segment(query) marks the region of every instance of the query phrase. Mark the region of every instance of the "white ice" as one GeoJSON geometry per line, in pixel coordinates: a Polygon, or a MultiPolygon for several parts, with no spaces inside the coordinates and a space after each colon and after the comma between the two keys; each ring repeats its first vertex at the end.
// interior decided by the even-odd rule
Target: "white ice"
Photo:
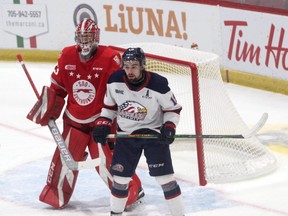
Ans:
{"type": "MultiPolygon", "coordinates": [[[[26,116],[36,101],[35,95],[19,63],[15,59],[15,62],[0,62],[0,97],[1,101],[0,118],[0,216],[46,216],[87,215],[92,216],[109,215],[109,192],[102,181],[94,170],[84,170],[80,172],[74,193],[68,206],[61,210],[56,210],[39,201],[38,197],[45,183],[50,161],[56,146],[47,127],[41,127],[27,120],[26,116]]],[[[175,166],[175,175],[181,187],[187,215],[200,216],[212,215],[217,216],[256,216],[279,216],[288,215],[288,134],[288,97],[283,95],[229,84],[224,84],[235,106],[248,126],[255,124],[263,112],[267,112],[269,116],[268,122],[260,132],[259,139],[268,147],[271,143],[278,148],[272,152],[278,158],[279,168],[274,172],[265,176],[245,181],[226,184],[209,184],[203,188],[199,186],[197,178],[197,170],[191,170],[189,174],[182,172],[181,167],[188,167],[192,164],[183,161],[179,152],[173,153],[173,159],[175,166]]],[[[142,159],[137,172],[141,179],[146,194],[142,203],[127,215],[151,216],[170,215],[160,188],[154,180],[149,175],[145,164],[142,159]]],[[[43,85],[49,85],[51,71],[55,65],[48,63],[35,63],[25,62],[39,92],[43,85]]],[[[61,125],[61,118],[56,122],[61,125]]]]}

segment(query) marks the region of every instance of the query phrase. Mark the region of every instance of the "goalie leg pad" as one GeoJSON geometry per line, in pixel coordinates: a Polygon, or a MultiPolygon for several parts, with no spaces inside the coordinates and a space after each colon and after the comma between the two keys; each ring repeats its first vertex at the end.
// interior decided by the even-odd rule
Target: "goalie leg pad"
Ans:
{"type": "MultiPolygon", "coordinates": [[[[90,155],[92,159],[99,158],[100,156],[101,160],[101,164],[97,167],[95,168],[97,172],[109,189],[111,189],[113,180],[111,175],[109,171],[112,159],[112,156],[113,152],[108,145],[98,145],[97,142],[96,144],[92,138],[91,140],[88,146],[90,155]],[[101,153],[101,157],[100,155],[101,153]]],[[[91,136],[92,137],[92,133],[91,136]]]]}
{"type": "MultiPolygon", "coordinates": [[[[39,196],[39,200],[56,208],[64,208],[68,203],[72,195],[78,175],[78,171],[73,171],[69,170],[64,161],[61,159],[59,150],[57,148],[54,154],[49,170],[46,185],[39,196]]],[[[71,153],[75,161],[81,161],[86,160],[88,155],[85,151],[88,141],[89,143],[90,136],[74,128],[70,127],[66,127],[63,133],[63,137],[68,145],[71,153]]]]}

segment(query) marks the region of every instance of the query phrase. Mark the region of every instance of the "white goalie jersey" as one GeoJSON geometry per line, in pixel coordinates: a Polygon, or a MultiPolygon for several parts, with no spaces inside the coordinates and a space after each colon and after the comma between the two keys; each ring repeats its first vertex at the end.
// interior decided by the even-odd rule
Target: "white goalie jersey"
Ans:
{"type": "Polygon", "coordinates": [[[136,130],[143,128],[147,128],[159,132],[161,125],[167,121],[173,122],[176,126],[178,124],[180,116],[180,112],[182,108],[180,104],[178,104],[176,99],[168,84],[168,80],[164,77],[155,73],[145,71],[145,80],[139,85],[129,84],[126,78],[124,70],[119,70],[112,74],[107,84],[107,91],[104,100],[104,106],[102,109],[101,116],[111,119],[114,119],[117,113],[118,132],[128,133],[129,134],[136,130]]]}

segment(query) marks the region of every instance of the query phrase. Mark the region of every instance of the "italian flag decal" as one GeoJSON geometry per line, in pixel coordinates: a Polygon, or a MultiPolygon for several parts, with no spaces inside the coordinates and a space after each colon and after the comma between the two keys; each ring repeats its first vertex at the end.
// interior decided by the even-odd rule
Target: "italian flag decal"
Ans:
{"type": "MultiPolygon", "coordinates": [[[[24,38],[18,35],[16,36],[17,42],[17,47],[20,48],[24,48],[24,38]]],[[[30,48],[37,48],[37,45],[36,36],[33,36],[29,38],[30,42],[30,48]]],[[[29,4],[33,4],[33,0],[26,0],[26,3],[29,4]]],[[[16,4],[20,4],[20,0],[14,0],[13,3],[16,4]]]]}

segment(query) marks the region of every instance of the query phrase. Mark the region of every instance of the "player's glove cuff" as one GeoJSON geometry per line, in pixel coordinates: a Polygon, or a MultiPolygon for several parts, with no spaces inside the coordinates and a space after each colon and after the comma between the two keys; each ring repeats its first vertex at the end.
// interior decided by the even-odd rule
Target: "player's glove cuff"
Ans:
{"type": "Polygon", "coordinates": [[[110,132],[111,131],[112,121],[110,119],[103,117],[98,117],[95,122],[95,126],[93,130],[93,138],[95,142],[100,143],[103,145],[105,145],[107,141],[107,136],[110,132]]]}
{"type": "Polygon", "coordinates": [[[176,132],[176,127],[174,123],[169,121],[166,122],[161,126],[160,131],[159,140],[164,144],[168,144],[168,145],[174,142],[174,136],[176,132]]]}

